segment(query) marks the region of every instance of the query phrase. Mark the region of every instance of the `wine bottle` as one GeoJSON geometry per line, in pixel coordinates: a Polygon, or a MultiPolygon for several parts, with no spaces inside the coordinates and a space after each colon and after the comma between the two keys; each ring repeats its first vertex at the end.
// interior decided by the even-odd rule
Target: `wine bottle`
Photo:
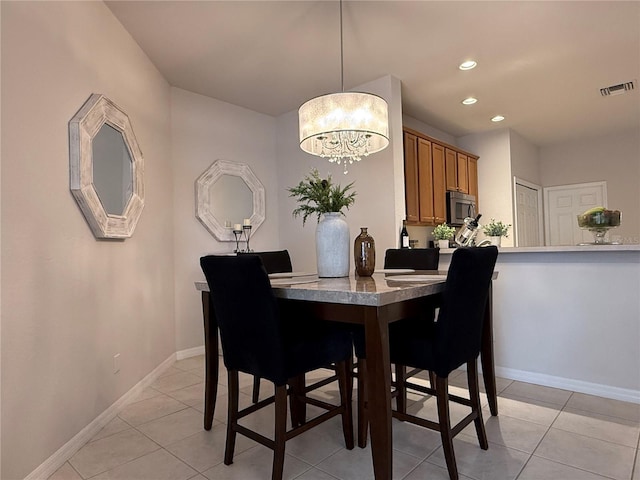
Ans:
{"type": "Polygon", "coordinates": [[[456,243],[461,246],[472,246],[475,238],[478,232],[479,223],[478,222],[482,215],[478,214],[475,218],[469,217],[465,218],[464,222],[464,226],[459,231],[455,238],[456,243]]]}
{"type": "Polygon", "coordinates": [[[400,247],[403,248],[409,248],[410,246],[409,236],[408,232],[406,228],[406,220],[403,220],[403,224],[402,229],[400,235],[400,247]]]}

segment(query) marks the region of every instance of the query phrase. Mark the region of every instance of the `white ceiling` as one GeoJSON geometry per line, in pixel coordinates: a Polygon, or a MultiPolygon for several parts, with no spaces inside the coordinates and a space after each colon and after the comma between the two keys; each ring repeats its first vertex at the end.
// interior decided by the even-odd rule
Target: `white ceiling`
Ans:
{"type": "MultiPolygon", "coordinates": [[[[599,88],[640,79],[640,1],[509,1],[344,1],[344,90],[390,74],[401,80],[404,113],[455,136],[509,126],[535,144],[542,146],[617,130],[640,129],[640,87],[625,95],[601,97],[599,88]],[[467,72],[460,71],[457,64],[468,58],[476,59],[479,67],[467,72]],[[473,95],[479,100],[474,106],[462,106],[460,100],[473,95]],[[492,124],[489,119],[497,113],[507,117],[501,124],[492,124]]],[[[116,1],[106,3],[171,85],[274,116],[297,109],[304,101],[319,95],[341,90],[339,1],[116,1]]]]}

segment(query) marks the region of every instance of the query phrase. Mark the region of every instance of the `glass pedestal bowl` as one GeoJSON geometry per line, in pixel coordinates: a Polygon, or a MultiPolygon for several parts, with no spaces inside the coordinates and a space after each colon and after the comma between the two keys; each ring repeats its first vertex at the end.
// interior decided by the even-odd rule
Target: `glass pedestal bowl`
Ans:
{"type": "Polygon", "coordinates": [[[610,242],[606,241],[606,235],[610,229],[614,228],[616,227],[600,227],[598,228],[583,228],[591,232],[594,236],[594,242],[590,243],[584,243],[579,245],[603,245],[616,244],[619,242],[610,242]]]}
{"type": "Polygon", "coordinates": [[[594,242],[590,243],[582,243],[579,245],[600,245],[617,244],[617,242],[606,242],[606,235],[610,229],[618,227],[620,225],[621,215],[619,210],[607,210],[605,209],[601,211],[579,215],[577,217],[579,227],[592,233],[594,237],[594,242]]]}

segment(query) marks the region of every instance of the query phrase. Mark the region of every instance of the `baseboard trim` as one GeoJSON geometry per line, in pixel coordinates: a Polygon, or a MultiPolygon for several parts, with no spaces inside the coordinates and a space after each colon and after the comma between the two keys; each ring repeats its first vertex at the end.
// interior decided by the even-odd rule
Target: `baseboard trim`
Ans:
{"type": "Polygon", "coordinates": [[[90,423],[25,478],[24,480],[40,480],[44,478],[48,478],[54,473],[107,424],[118,415],[121,410],[147,387],[153,383],[157,378],[175,362],[177,356],[174,352],[164,361],[90,423]]]}
{"type": "Polygon", "coordinates": [[[537,373],[501,367],[496,367],[496,375],[507,379],[567,390],[575,392],[588,394],[633,403],[640,404],[640,390],[627,389],[577,380],[537,373]]]}
{"type": "Polygon", "coordinates": [[[179,351],[176,352],[176,360],[180,360],[196,356],[205,354],[205,349],[204,344],[200,346],[191,348],[179,351]]]}

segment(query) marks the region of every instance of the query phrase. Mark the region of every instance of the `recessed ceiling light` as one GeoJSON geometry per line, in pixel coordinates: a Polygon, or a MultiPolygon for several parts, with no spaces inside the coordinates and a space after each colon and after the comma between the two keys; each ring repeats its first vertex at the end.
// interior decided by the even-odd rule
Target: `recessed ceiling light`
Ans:
{"type": "Polygon", "coordinates": [[[475,68],[477,65],[477,63],[471,59],[460,64],[459,67],[460,70],[469,70],[475,68]]]}
{"type": "Polygon", "coordinates": [[[473,97],[469,97],[465,99],[461,102],[461,103],[465,105],[472,105],[476,103],[477,101],[477,99],[473,97]]]}
{"type": "Polygon", "coordinates": [[[504,120],[505,118],[505,117],[501,115],[497,115],[492,118],[491,119],[492,122],[500,122],[504,120]]]}

